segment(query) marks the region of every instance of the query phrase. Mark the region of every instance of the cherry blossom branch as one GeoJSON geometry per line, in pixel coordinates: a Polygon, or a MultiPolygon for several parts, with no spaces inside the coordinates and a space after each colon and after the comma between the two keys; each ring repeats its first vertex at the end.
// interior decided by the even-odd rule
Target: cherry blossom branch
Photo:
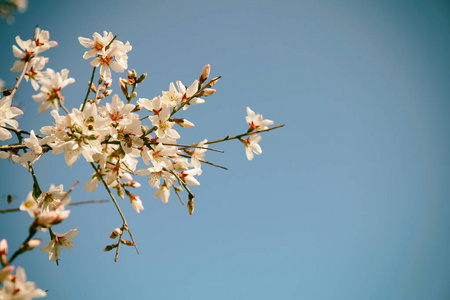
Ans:
{"type": "Polygon", "coordinates": [[[178,111],[186,105],[188,105],[191,100],[197,97],[200,97],[202,92],[204,89],[212,87],[222,76],[219,76],[212,79],[204,86],[199,90],[192,96],[184,102],[183,102],[177,107],[173,108],[172,113],[171,111],[170,117],[171,117],[178,111]]]}
{"type": "Polygon", "coordinates": [[[224,138],[206,142],[203,144],[212,144],[221,142],[234,139],[238,139],[242,137],[251,135],[263,132],[265,132],[280,128],[285,126],[285,124],[281,124],[283,125],[280,125],[269,128],[263,130],[259,130],[248,132],[238,135],[230,137],[229,135],[224,138]]]}
{"type": "MultiPolygon", "coordinates": [[[[102,200],[91,200],[81,201],[70,203],[66,206],[75,206],[87,204],[98,203],[104,203],[110,201],[105,199],[104,199],[102,200]]],[[[15,212],[20,211],[20,208],[12,208],[10,209],[0,209],[0,213],[4,213],[15,212]]]]}
{"type": "MultiPolygon", "coordinates": [[[[123,228],[129,232],[130,237],[132,240],[134,244],[134,246],[138,254],[140,254],[140,253],[136,244],[134,240],[133,236],[125,218],[115,198],[111,192],[102,175],[98,170],[98,169],[91,161],[91,165],[102,182],[109,195],[117,209],[122,219],[123,223],[123,228]]],[[[117,258],[114,260],[117,261],[117,258]]]]}

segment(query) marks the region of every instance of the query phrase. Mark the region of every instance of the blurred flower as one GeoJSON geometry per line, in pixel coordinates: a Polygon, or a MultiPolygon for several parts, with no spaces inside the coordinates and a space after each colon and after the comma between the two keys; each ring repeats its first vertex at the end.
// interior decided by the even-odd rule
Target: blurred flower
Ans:
{"type": "Polygon", "coordinates": [[[76,237],[78,233],[79,228],[75,228],[63,234],[53,232],[53,238],[48,244],[41,248],[41,252],[48,252],[49,254],[49,260],[54,260],[55,262],[58,258],[61,252],[62,248],[64,248],[70,250],[73,248],[73,243],[72,239],[76,237]]]}
{"type": "MultiPolygon", "coordinates": [[[[18,121],[11,119],[19,115],[23,114],[23,111],[16,107],[11,107],[11,98],[12,97],[8,96],[0,100],[0,126],[4,126],[7,124],[11,125],[14,129],[18,127],[18,121]]],[[[0,127],[0,140],[4,141],[5,140],[10,139],[12,136],[10,132],[6,129],[0,127]]]]}
{"type": "Polygon", "coordinates": [[[21,267],[17,267],[16,275],[11,277],[3,281],[3,286],[0,290],[0,299],[5,300],[28,300],[33,298],[37,298],[46,296],[46,292],[42,290],[37,288],[33,282],[26,282],[26,275],[24,269],[21,267]]]}

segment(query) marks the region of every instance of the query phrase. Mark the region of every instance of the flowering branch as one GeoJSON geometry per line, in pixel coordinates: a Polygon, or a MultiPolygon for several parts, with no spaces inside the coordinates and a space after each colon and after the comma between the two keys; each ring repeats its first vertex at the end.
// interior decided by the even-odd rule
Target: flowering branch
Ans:
{"type": "MultiPolygon", "coordinates": [[[[124,215],[123,214],[118,204],[110,190],[102,175],[103,174],[100,174],[97,167],[92,163],[91,164],[92,168],[94,169],[98,177],[99,177],[108,193],[113,202],[121,217],[123,222],[123,226],[124,230],[128,231],[131,239],[132,239],[135,248],[138,254],[140,254],[140,253],[137,246],[135,242],[132,234],[124,215]]],[[[117,257],[116,256],[115,261],[117,261],[117,257]]]]}
{"type": "MultiPolygon", "coordinates": [[[[95,191],[101,181],[122,219],[122,226],[111,233],[110,238],[118,238],[117,243],[105,246],[104,252],[116,248],[114,261],[117,261],[121,244],[134,247],[140,253],[126,219],[111,190],[116,189],[117,196],[123,199],[127,196],[137,213],[144,209],[141,199],[131,189],[142,186],[133,176],[148,176],[148,184],[156,190],[153,198],[161,198],[163,205],[168,203],[172,187],[180,202],[185,205],[179,193],[186,190],[188,214],[193,215],[195,196],[191,189],[201,183],[197,179],[202,173],[202,166],[206,164],[227,170],[224,166],[213,163],[205,159],[208,150],[221,153],[225,151],[210,148],[211,144],[236,139],[243,142],[248,160],[253,160],[253,154],[261,154],[262,150],[258,143],[261,139],[260,133],[283,127],[284,125],[270,127],[274,122],[247,108],[246,122],[250,127],[245,133],[216,140],[182,144],[177,142],[181,137],[176,128],[195,127],[194,123],[184,118],[173,118],[174,114],[195,105],[205,103],[204,99],[217,91],[212,88],[222,76],[208,80],[211,68],[209,64],[204,66],[198,79],[187,87],[180,81],[170,83],[169,90],[151,99],[137,97],[136,88],[147,78],[147,73],[138,76],[135,70],[128,70],[128,52],[132,50],[130,43],[118,41],[111,32],[95,33],[91,38],[78,37],[79,42],[88,50],[83,54],[84,59],[94,58],[89,62],[93,68],[86,94],[80,108],[66,108],[61,90],[68,85],[74,83],[75,79],[67,77],[70,71],[66,69],[56,72],[48,68],[42,71],[49,58],[40,56],[41,53],[58,44],[49,40],[49,32],[36,28],[33,39],[25,41],[16,36],[17,46],[13,46],[14,57],[19,58],[10,70],[21,73],[12,91],[6,90],[0,100],[0,141],[11,139],[14,132],[19,142],[0,146],[0,157],[26,167],[33,177],[33,189],[19,208],[0,210],[3,213],[20,210],[27,211],[34,220],[29,229],[29,236],[7,262],[6,257],[6,240],[0,242],[0,259],[3,265],[11,263],[18,255],[37,246],[38,242],[32,239],[34,234],[41,229],[49,228],[50,242],[40,250],[49,254],[49,259],[58,262],[61,248],[72,249],[72,240],[78,233],[78,227],[63,233],[53,232],[52,226],[61,222],[69,216],[70,212],[65,206],[103,202],[107,200],[93,200],[69,203],[69,195],[78,181],[65,193],[62,185],[56,187],[52,185],[47,192],[41,191],[33,165],[41,157],[50,152],[57,154],[64,153],[65,162],[69,168],[82,156],[95,171],[83,188],[89,192],[95,191]],[[39,93],[31,98],[41,103],[38,109],[39,114],[51,109],[52,123],[40,129],[40,135],[35,134],[34,130],[26,131],[18,128],[17,116],[24,112],[10,104],[24,76],[39,93]],[[115,93],[110,101],[99,102],[113,93],[110,87],[112,80],[112,71],[119,73],[127,72],[127,78],[119,78],[118,82],[124,98],[115,93]],[[94,84],[95,73],[98,67],[100,75],[98,81],[94,84]],[[124,231],[128,231],[131,241],[124,239],[124,231]],[[60,107],[64,111],[64,115],[59,114],[60,107]],[[95,94],[93,99],[89,98],[91,92],[95,94]],[[146,164],[142,169],[138,163],[146,164]]],[[[43,291],[34,288],[31,292],[35,295],[46,295],[43,291]]],[[[19,277],[25,272],[19,268],[17,273],[19,277]]],[[[4,271],[10,274],[13,270],[9,268],[4,271]]],[[[5,290],[0,285],[0,296],[5,290]]]]}

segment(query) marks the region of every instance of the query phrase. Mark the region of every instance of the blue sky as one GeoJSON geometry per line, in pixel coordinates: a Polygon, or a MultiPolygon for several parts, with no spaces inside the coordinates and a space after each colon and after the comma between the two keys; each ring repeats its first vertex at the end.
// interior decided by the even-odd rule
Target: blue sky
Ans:
{"type": "MultiPolygon", "coordinates": [[[[248,162],[241,143],[233,141],[216,146],[226,154],[208,153],[209,160],[228,167],[228,172],[205,165],[196,194],[196,209],[192,217],[174,196],[166,206],[153,198],[154,191],[142,180],[141,197],[146,209],[137,215],[126,201],[121,203],[141,252],[138,256],[132,248],[122,248],[118,263],[113,262],[114,254],[102,252],[112,230],[122,224],[112,203],[73,207],[70,219],[54,228],[55,232],[65,232],[75,227],[81,228],[73,250],[62,252],[60,267],[48,261],[46,254],[35,251],[17,258],[16,264],[25,267],[29,279],[48,291],[48,299],[121,299],[125,297],[152,299],[448,299],[450,295],[450,236],[449,139],[450,87],[450,5],[445,1],[141,1],[65,1],[31,0],[28,11],[17,15],[15,24],[1,23],[0,77],[12,86],[17,75],[9,72],[14,60],[11,49],[15,36],[30,38],[36,23],[60,44],[44,54],[51,58],[47,66],[56,70],[67,68],[77,82],[64,90],[67,106],[76,107],[82,101],[92,68],[82,57],[85,50],[76,39],[80,36],[91,37],[94,32],[111,31],[123,42],[130,41],[129,67],[150,74],[138,90],[138,97],[152,98],[168,88],[170,82],[180,80],[187,85],[197,78],[204,64],[212,64],[212,76],[223,75],[215,94],[203,105],[189,109],[185,116],[196,124],[195,129],[182,131],[182,141],[186,143],[241,133],[246,130],[246,106],[287,127],[264,134],[261,143],[263,154],[248,162]]],[[[92,174],[82,158],[69,170],[62,155],[48,155],[35,164],[43,188],[53,184],[72,185],[77,178],[82,182],[72,195],[73,201],[108,198],[103,190],[89,195],[80,189],[92,174]]],[[[24,168],[1,161],[1,167],[8,176],[2,179],[2,193],[15,195],[18,206],[31,189],[32,181],[24,168]]],[[[15,100],[24,108],[25,114],[19,120],[22,129],[29,130],[46,125],[52,120],[49,114],[38,115],[31,88],[24,83],[15,100]]],[[[30,220],[26,213],[0,215],[0,238],[7,238],[11,249],[17,248],[25,237],[30,220]]],[[[118,75],[113,73],[115,93],[118,75]]],[[[45,244],[49,235],[40,234],[45,244]]]]}

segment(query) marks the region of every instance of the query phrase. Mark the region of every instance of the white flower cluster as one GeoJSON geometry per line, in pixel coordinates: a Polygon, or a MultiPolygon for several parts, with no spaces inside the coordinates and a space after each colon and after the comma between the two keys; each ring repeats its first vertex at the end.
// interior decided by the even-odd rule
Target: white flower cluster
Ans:
{"type": "MultiPolygon", "coordinates": [[[[0,146],[0,157],[20,163],[30,171],[34,180],[33,190],[22,204],[20,210],[27,211],[34,220],[30,228],[30,237],[39,230],[45,230],[69,217],[70,211],[65,209],[70,200],[69,192],[64,192],[62,185],[50,187],[48,192],[40,191],[32,165],[46,153],[63,154],[69,169],[82,156],[94,169],[91,179],[83,186],[90,193],[97,189],[100,181],[105,186],[114,202],[110,189],[115,189],[120,198],[128,197],[133,208],[139,213],[145,208],[139,196],[131,192],[129,188],[137,188],[141,185],[133,179],[133,175],[146,176],[149,185],[157,190],[153,198],[160,198],[164,204],[168,203],[172,188],[180,198],[179,192],[185,190],[188,194],[187,208],[190,215],[194,209],[194,195],[188,186],[200,185],[197,176],[202,175],[202,164],[216,165],[205,160],[206,150],[219,151],[211,148],[210,144],[236,139],[244,143],[247,160],[252,160],[254,155],[263,153],[258,143],[262,139],[258,133],[276,128],[269,128],[274,122],[264,118],[247,107],[246,121],[250,127],[245,133],[231,137],[209,141],[205,139],[199,142],[186,145],[179,143],[181,128],[195,127],[191,121],[173,116],[180,111],[184,111],[192,105],[205,104],[205,98],[215,93],[213,87],[220,77],[214,78],[207,82],[211,69],[209,64],[202,69],[199,79],[186,86],[180,81],[170,83],[168,91],[162,91],[161,95],[151,98],[137,98],[136,87],[144,81],[146,74],[138,76],[134,70],[127,72],[127,78],[118,78],[122,95],[111,93],[111,68],[116,72],[124,72],[128,67],[128,53],[132,48],[129,42],[121,43],[111,32],[93,33],[93,39],[79,37],[79,42],[89,50],[84,53],[84,59],[94,58],[90,64],[95,68],[100,67],[100,77],[96,86],[91,78],[88,92],[83,103],[69,111],[65,106],[61,90],[76,80],[68,77],[69,71],[65,68],[58,73],[48,68],[42,71],[49,59],[38,55],[58,44],[49,40],[49,32],[37,28],[33,40],[24,41],[16,37],[17,46],[13,46],[14,56],[18,58],[11,71],[22,72],[15,87],[0,99],[0,140],[11,139],[13,131],[18,137],[19,143],[0,146]],[[29,132],[18,129],[18,122],[14,118],[22,114],[22,110],[11,105],[11,101],[23,75],[39,93],[33,96],[34,101],[40,102],[39,113],[49,110],[53,119],[51,125],[43,126],[38,136],[33,129],[29,132]],[[101,104],[102,100],[110,96],[112,101],[101,104]],[[60,107],[65,111],[61,114],[60,107]],[[23,138],[24,133],[29,137],[23,138]]],[[[36,247],[41,241],[29,239],[7,262],[6,257],[7,247],[5,240],[0,243],[0,257],[3,268],[0,272],[0,282],[4,283],[0,290],[0,299],[28,299],[45,296],[45,292],[35,288],[34,284],[25,281],[25,274],[22,268],[17,268],[15,280],[10,279],[13,269],[10,263],[16,255],[36,247]],[[10,298],[11,291],[16,292],[21,296],[10,298]]],[[[49,253],[49,259],[57,261],[62,248],[73,249],[72,239],[79,233],[77,228],[62,234],[50,231],[51,241],[40,250],[49,253]]],[[[123,220],[123,226],[114,230],[111,239],[120,236],[118,243],[106,247],[105,252],[115,248],[121,243],[133,246],[135,242],[122,239],[123,232],[128,231],[133,239],[125,219],[116,203],[123,220]]]]}

